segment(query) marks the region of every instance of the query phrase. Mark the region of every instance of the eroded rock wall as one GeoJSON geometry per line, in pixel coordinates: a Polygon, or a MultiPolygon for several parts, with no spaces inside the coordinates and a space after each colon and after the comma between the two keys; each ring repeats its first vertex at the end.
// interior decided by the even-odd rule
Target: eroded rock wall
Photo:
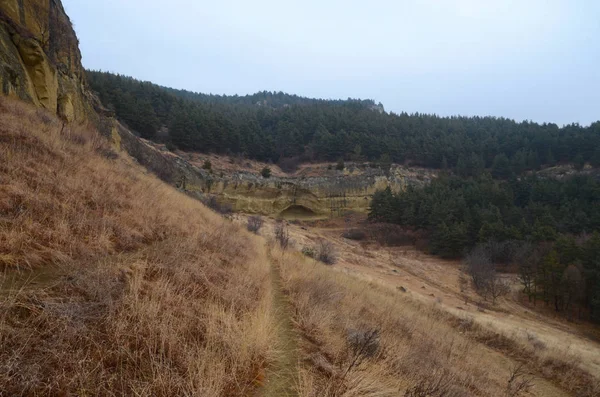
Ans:
{"type": "Polygon", "coordinates": [[[305,177],[295,177],[283,178],[279,177],[263,178],[257,175],[246,173],[234,173],[227,175],[212,175],[203,170],[194,177],[188,178],[186,189],[206,195],[215,195],[220,202],[230,204],[235,211],[285,217],[287,212],[298,208],[303,216],[320,218],[340,215],[347,211],[368,212],[372,194],[389,186],[394,191],[404,190],[408,185],[426,185],[436,176],[434,172],[398,166],[394,166],[387,174],[380,170],[371,170],[367,172],[340,172],[335,176],[305,177]]]}
{"type": "Polygon", "coordinates": [[[0,0],[0,86],[4,95],[14,96],[33,103],[55,113],[68,122],[84,122],[93,114],[92,101],[86,87],[84,70],[81,64],[81,56],[78,46],[78,40],[68,17],[65,12],[60,0],[0,0]]]}

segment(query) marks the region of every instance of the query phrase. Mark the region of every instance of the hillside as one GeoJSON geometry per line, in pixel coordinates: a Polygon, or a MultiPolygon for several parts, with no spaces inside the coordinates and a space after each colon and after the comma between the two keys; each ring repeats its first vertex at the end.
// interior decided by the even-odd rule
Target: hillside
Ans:
{"type": "Polygon", "coordinates": [[[268,271],[261,242],[211,212],[199,202],[162,183],[124,155],[116,153],[94,129],[72,126],[67,128],[52,115],[24,104],[0,98],[0,223],[0,390],[8,395],[247,395],[257,386],[252,382],[273,354],[268,271]]]}
{"type": "MultiPolygon", "coordinates": [[[[600,387],[592,355],[580,363],[576,352],[535,347],[528,339],[512,341],[511,326],[500,335],[464,316],[457,316],[435,300],[404,292],[423,283],[434,288],[436,275],[414,261],[414,281],[388,285],[377,281],[381,271],[395,275],[375,245],[350,244],[333,229],[319,229],[318,225],[289,226],[291,244],[279,249],[278,225],[269,220],[256,237],[207,209],[202,204],[156,179],[123,153],[118,153],[94,129],[63,125],[56,117],[29,105],[0,98],[1,215],[0,242],[2,277],[0,292],[0,389],[12,395],[53,395],[57,394],[162,396],[183,395],[230,396],[266,395],[331,396],[422,396],[473,395],[594,396],[600,387]],[[326,267],[296,252],[324,238],[333,242],[341,255],[339,266],[326,267]]],[[[531,338],[547,338],[538,319],[530,327],[531,338]]],[[[595,341],[577,338],[583,349],[597,349],[595,341]]],[[[486,304],[481,310],[502,314],[486,304]]]]}
{"type": "Polygon", "coordinates": [[[192,151],[243,154],[253,159],[277,162],[292,158],[299,162],[346,159],[405,163],[433,168],[449,168],[464,176],[494,167],[495,163],[507,162],[509,172],[515,174],[563,163],[573,163],[582,168],[587,162],[597,167],[600,163],[600,122],[587,127],[574,124],[562,127],[552,124],[541,124],[489,117],[439,117],[435,115],[385,113],[371,101],[328,101],[303,99],[279,93],[262,93],[245,97],[210,96],[166,89],[150,83],[108,73],[87,72],[91,87],[97,92],[105,105],[113,107],[118,117],[144,137],[169,141],[178,148],[192,151]],[[268,106],[259,106],[263,96],[268,106]]]}
{"type": "Polygon", "coordinates": [[[371,100],[328,101],[267,92],[240,97],[214,96],[175,90],[117,75],[83,71],[77,38],[59,0],[8,0],[0,2],[0,235],[0,397],[8,396],[409,397],[595,397],[600,395],[600,332],[596,324],[600,289],[599,185],[591,166],[598,165],[599,125],[558,127],[500,119],[388,114],[371,100]],[[535,176],[541,165],[559,165],[535,176]],[[558,169],[569,170],[559,177],[550,174],[558,169]],[[431,256],[463,257],[462,261],[431,256]]]}

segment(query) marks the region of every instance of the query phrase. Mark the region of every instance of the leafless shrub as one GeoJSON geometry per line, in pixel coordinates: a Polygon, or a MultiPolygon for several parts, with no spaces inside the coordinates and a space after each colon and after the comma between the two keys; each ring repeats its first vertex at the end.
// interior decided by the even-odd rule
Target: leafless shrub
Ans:
{"type": "Polygon", "coordinates": [[[119,157],[117,153],[111,148],[107,147],[101,147],[96,150],[97,153],[106,159],[111,160],[115,160],[119,157]]]}
{"type": "Polygon", "coordinates": [[[247,230],[253,233],[258,234],[259,230],[263,227],[264,221],[261,216],[252,216],[248,218],[247,225],[247,230]]]}
{"type": "Polygon", "coordinates": [[[337,257],[337,252],[334,245],[329,241],[320,238],[316,245],[316,255],[317,253],[316,259],[328,265],[332,265],[336,263],[338,258],[337,257]]]}
{"type": "Polygon", "coordinates": [[[459,323],[458,328],[462,331],[468,331],[474,328],[474,318],[470,316],[467,317],[459,319],[459,323]]]}
{"type": "Polygon", "coordinates": [[[484,246],[489,255],[492,262],[498,264],[509,264],[513,261],[520,250],[521,243],[517,241],[506,241],[500,242],[492,240],[492,241],[487,242],[484,246]]]}
{"type": "Polygon", "coordinates": [[[508,381],[507,380],[506,395],[508,397],[517,397],[521,395],[527,394],[534,385],[533,382],[533,377],[529,373],[525,371],[524,364],[520,363],[514,366],[511,371],[508,381]]]}
{"type": "Polygon", "coordinates": [[[316,256],[315,250],[314,247],[310,247],[306,246],[302,248],[302,254],[306,256],[314,259],[316,256]]]}
{"type": "Polygon", "coordinates": [[[275,233],[275,239],[279,244],[282,249],[285,250],[289,247],[290,241],[289,232],[287,227],[284,221],[279,221],[275,226],[274,235],[275,233]]]}
{"type": "Polygon", "coordinates": [[[366,239],[367,235],[365,231],[358,229],[352,229],[345,231],[342,235],[342,237],[347,239],[359,241],[366,239]]]}
{"type": "Polygon", "coordinates": [[[380,340],[379,336],[380,332],[378,329],[370,329],[366,330],[349,330],[347,338],[348,364],[342,377],[343,380],[351,371],[357,369],[366,360],[373,358],[379,350],[380,346],[380,340]]]}
{"type": "Polygon", "coordinates": [[[445,397],[458,395],[452,391],[453,378],[446,372],[442,372],[433,374],[428,378],[423,379],[413,386],[405,391],[404,397],[445,397]]]}
{"type": "Polygon", "coordinates": [[[31,15],[34,22],[36,26],[39,31],[40,37],[37,38],[44,49],[46,48],[49,38],[50,22],[49,7],[45,7],[42,3],[33,2],[30,6],[31,15]]]}
{"type": "Polygon", "coordinates": [[[534,349],[539,351],[544,350],[547,348],[546,344],[538,338],[536,334],[533,333],[528,331],[526,334],[527,338],[527,339],[532,345],[534,349]]]}

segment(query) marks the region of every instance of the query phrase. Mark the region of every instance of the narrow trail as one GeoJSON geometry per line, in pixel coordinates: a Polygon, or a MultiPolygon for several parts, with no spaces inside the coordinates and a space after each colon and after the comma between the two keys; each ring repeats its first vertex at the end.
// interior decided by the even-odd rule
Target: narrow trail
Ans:
{"type": "Polygon", "coordinates": [[[270,261],[273,302],[273,308],[278,330],[278,334],[277,347],[278,351],[275,363],[267,370],[265,383],[262,395],[264,397],[293,397],[298,396],[296,388],[298,381],[298,336],[295,330],[292,320],[292,307],[288,299],[283,290],[279,266],[273,260],[271,252],[269,250],[268,255],[270,261]]]}

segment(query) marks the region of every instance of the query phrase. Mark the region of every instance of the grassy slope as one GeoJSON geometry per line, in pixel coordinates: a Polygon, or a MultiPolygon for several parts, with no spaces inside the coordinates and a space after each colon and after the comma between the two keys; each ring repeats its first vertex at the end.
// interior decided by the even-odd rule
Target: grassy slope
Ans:
{"type": "Polygon", "coordinates": [[[271,245],[271,259],[281,271],[272,273],[282,280],[271,283],[264,242],[208,211],[204,206],[159,181],[125,156],[113,153],[107,143],[90,128],[65,128],[52,116],[23,104],[0,98],[0,307],[0,395],[37,395],[236,396],[261,394],[257,386],[266,383],[265,393],[294,388],[300,396],[490,396],[513,395],[507,380],[516,361],[530,361],[527,368],[538,374],[546,371],[561,388],[536,380],[535,396],[594,395],[599,389],[571,375],[568,368],[526,355],[518,356],[507,341],[432,306],[412,300],[407,294],[314,264],[296,253],[283,254],[271,245]],[[355,354],[352,341],[371,330],[377,330],[377,350],[373,355],[355,354]],[[300,349],[296,358],[294,334],[289,328],[277,337],[274,324],[292,316],[297,329],[300,349]],[[282,287],[293,306],[273,304],[273,289],[282,287]],[[288,335],[288,346],[272,346],[273,342],[288,335]],[[273,307],[292,311],[274,316],[273,307]],[[283,382],[268,378],[284,372],[283,382]],[[281,367],[264,371],[270,362],[281,367]],[[294,364],[299,358],[297,382],[294,364]],[[505,347],[494,348],[496,341],[505,347]]]}
{"type": "Polygon", "coordinates": [[[166,185],[120,154],[115,154],[92,128],[65,127],[56,118],[22,103],[0,98],[0,293],[0,390],[9,395],[146,395],[248,395],[255,387],[254,379],[271,356],[272,327],[269,273],[262,242],[206,209],[203,205],[166,185]]]}
{"type": "MultiPolygon", "coordinates": [[[[434,299],[418,299],[419,293],[403,292],[400,288],[407,278],[400,277],[375,259],[378,251],[359,247],[355,250],[338,242],[339,230],[321,235],[334,243],[343,261],[333,267],[328,267],[295,253],[273,256],[279,258],[285,286],[295,309],[295,319],[303,336],[302,349],[306,359],[300,370],[300,395],[305,396],[468,396],[472,395],[487,396],[596,396],[600,391],[600,374],[581,368],[578,356],[570,351],[569,341],[539,350],[528,341],[521,339],[515,328],[506,332],[501,332],[477,321],[470,315],[459,315],[434,299]],[[361,365],[350,368],[354,357],[350,335],[377,329],[380,349],[374,356],[365,358],[361,365]],[[533,378],[530,393],[516,393],[517,383],[533,378]],[[377,276],[388,270],[397,283],[389,283],[377,276]],[[509,384],[511,373],[522,364],[522,375],[509,384]],[[347,265],[350,257],[362,263],[352,271],[347,265]]],[[[299,246],[311,246],[316,231],[290,225],[290,233],[299,246]]],[[[421,277],[412,288],[427,284],[426,295],[435,290],[421,277]]],[[[414,262],[415,270],[420,271],[423,264],[414,262]]]]}

